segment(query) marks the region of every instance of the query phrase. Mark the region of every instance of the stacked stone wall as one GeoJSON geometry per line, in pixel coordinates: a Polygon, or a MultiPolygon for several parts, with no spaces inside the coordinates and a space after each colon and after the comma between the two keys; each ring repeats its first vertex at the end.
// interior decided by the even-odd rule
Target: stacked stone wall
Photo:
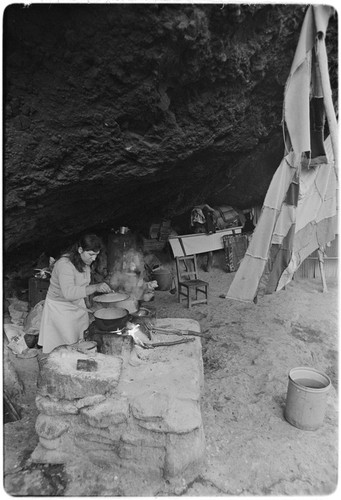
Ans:
{"type": "Polygon", "coordinates": [[[39,438],[39,443],[31,457],[35,463],[68,463],[84,460],[95,465],[129,470],[156,479],[171,479],[180,477],[190,481],[198,475],[204,462],[205,440],[200,408],[200,398],[203,385],[203,375],[200,340],[196,338],[195,342],[145,351],[135,348],[139,354],[132,363],[119,357],[97,353],[81,353],[73,347],[61,347],[50,354],[41,365],[36,402],[39,413],[35,428],[39,438]],[[97,362],[97,371],[77,370],[77,360],[91,358],[97,362]]]}

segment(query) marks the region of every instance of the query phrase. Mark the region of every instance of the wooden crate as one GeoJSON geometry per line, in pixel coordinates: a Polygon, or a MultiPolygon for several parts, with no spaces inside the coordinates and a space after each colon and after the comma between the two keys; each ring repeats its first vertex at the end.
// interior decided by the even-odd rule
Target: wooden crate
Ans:
{"type": "Polygon", "coordinates": [[[143,251],[145,252],[162,251],[165,247],[166,246],[167,242],[166,240],[162,240],[150,239],[143,238],[143,251]]]}

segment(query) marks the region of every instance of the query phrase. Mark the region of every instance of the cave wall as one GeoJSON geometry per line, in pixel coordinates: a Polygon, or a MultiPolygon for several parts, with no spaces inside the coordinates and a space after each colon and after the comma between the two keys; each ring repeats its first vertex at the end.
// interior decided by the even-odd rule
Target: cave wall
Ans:
{"type": "MultiPolygon", "coordinates": [[[[245,208],[262,203],[272,176],[284,152],[281,123],[284,86],[290,69],[306,7],[302,5],[250,4],[160,4],[57,4],[9,5],[4,12],[4,245],[7,268],[12,269],[25,255],[34,258],[44,251],[50,253],[88,228],[101,230],[122,225],[137,229],[164,218],[178,217],[198,203],[222,204],[245,208]]],[[[337,22],[335,16],[330,21],[327,39],[333,98],[337,99],[337,22]]]]}

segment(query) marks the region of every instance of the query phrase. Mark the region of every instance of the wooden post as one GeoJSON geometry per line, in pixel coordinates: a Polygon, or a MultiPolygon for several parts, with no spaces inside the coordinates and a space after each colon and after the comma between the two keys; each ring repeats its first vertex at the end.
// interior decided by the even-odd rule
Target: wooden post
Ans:
{"type": "MultiPolygon", "coordinates": [[[[320,80],[322,88],[324,103],[329,129],[333,151],[334,157],[334,169],[337,181],[338,179],[338,126],[332,98],[329,75],[328,60],[325,42],[325,35],[319,32],[316,42],[316,53],[318,64],[320,71],[320,80]]],[[[325,251],[323,246],[318,247],[318,255],[319,267],[321,275],[323,289],[323,293],[328,291],[326,281],[324,267],[324,261],[325,251]]]]}
{"type": "Polygon", "coordinates": [[[326,282],[325,274],[324,269],[324,258],[325,254],[324,247],[322,247],[322,246],[318,248],[318,255],[319,267],[321,275],[322,284],[323,288],[323,293],[327,292],[328,290],[326,282]]]}
{"type": "Polygon", "coordinates": [[[207,261],[205,270],[206,272],[210,272],[212,268],[213,264],[213,251],[209,251],[208,253],[207,251],[207,261]]]}

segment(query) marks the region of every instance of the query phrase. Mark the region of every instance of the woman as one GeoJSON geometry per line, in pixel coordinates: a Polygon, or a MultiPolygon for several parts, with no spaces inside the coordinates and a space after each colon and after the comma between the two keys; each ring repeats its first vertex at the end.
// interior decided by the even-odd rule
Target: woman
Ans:
{"type": "Polygon", "coordinates": [[[83,338],[83,334],[89,325],[89,317],[84,299],[95,292],[106,293],[112,290],[106,282],[90,285],[90,267],[100,252],[102,245],[101,240],[95,235],[90,234],[84,236],[66,253],[54,264],[49,287],[45,301],[41,323],[38,344],[43,347],[43,353],[49,353],[58,346],[74,344],[83,338]]]}

